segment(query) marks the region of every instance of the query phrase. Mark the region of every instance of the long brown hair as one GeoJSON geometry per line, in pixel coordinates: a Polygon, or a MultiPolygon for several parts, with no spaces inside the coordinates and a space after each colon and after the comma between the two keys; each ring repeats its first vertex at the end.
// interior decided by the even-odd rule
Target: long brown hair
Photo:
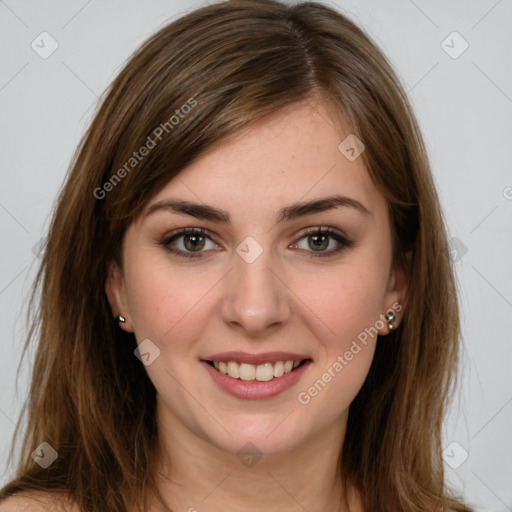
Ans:
{"type": "Polygon", "coordinates": [[[443,219],[422,139],[405,93],[385,57],[364,32],[342,14],[317,2],[287,4],[271,0],[222,2],[202,7],[165,26],[140,47],[111,85],[77,151],[53,213],[46,248],[30,300],[35,312],[23,354],[32,340],[39,340],[27,405],[28,417],[16,477],[0,491],[0,499],[22,491],[47,491],[72,498],[82,510],[94,512],[125,512],[134,505],[145,509],[150,492],[159,497],[154,470],[156,458],[155,388],[134,353],[136,339],[116,326],[105,293],[106,265],[113,259],[121,265],[121,246],[124,232],[146,204],[171,178],[197,159],[267,115],[286,106],[318,96],[327,99],[350,124],[352,132],[365,143],[364,161],[376,186],[387,199],[395,241],[395,264],[406,268],[410,279],[408,302],[401,325],[378,345],[369,375],[351,406],[339,468],[345,483],[350,481],[360,490],[366,511],[470,510],[446,490],[441,452],[441,425],[447,402],[454,388],[459,342],[459,322],[456,292],[443,219]],[[43,440],[59,452],[56,460],[44,470],[30,455],[43,440]]]}

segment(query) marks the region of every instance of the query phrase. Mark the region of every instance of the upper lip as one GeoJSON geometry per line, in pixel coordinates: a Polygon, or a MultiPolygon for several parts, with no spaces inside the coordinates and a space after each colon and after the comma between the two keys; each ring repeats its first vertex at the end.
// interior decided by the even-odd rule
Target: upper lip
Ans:
{"type": "Polygon", "coordinates": [[[307,355],[287,352],[282,352],[278,351],[261,353],[258,354],[239,351],[228,351],[226,352],[218,353],[205,358],[202,360],[217,362],[225,362],[234,361],[244,363],[257,365],[269,362],[274,363],[278,361],[300,361],[311,358],[307,355]]]}

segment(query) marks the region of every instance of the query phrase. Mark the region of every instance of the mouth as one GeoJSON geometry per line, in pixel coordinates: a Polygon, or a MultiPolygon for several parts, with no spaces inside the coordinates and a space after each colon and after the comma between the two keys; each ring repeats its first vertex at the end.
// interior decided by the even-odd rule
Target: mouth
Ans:
{"type": "Polygon", "coordinates": [[[217,371],[222,374],[237,380],[250,381],[267,382],[280,379],[285,375],[296,371],[307,363],[312,361],[310,358],[298,360],[279,360],[272,362],[267,362],[260,364],[253,364],[231,360],[221,361],[206,360],[204,361],[217,371]]]}
{"type": "Polygon", "coordinates": [[[218,388],[225,392],[239,399],[250,400],[268,399],[279,395],[294,388],[313,363],[313,359],[306,353],[294,353],[286,351],[278,351],[259,353],[253,353],[242,351],[229,351],[208,355],[200,359],[202,365],[218,388]]]}

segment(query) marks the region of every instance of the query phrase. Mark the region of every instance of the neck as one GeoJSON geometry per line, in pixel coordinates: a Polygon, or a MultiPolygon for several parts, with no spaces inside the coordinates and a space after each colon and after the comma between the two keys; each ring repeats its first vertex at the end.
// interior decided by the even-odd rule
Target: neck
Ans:
{"type": "MultiPolygon", "coordinates": [[[[259,510],[267,512],[290,510],[317,512],[328,510],[334,512],[347,510],[341,503],[345,503],[338,467],[339,454],[343,443],[347,418],[343,417],[313,437],[305,440],[290,452],[277,455],[263,455],[260,459],[230,454],[197,435],[179,421],[162,402],[158,400],[157,413],[160,452],[159,467],[159,489],[172,510],[180,510],[192,512],[236,510],[242,512],[259,510]]],[[[361,510],[356,504],[355,495],[351,492],[347,499],[351,506],[350,510],[355,512],[361,510]]]]}

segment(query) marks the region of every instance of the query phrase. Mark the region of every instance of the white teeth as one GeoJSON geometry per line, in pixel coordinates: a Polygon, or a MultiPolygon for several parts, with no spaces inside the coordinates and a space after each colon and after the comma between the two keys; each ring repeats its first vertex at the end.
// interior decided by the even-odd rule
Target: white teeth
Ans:
{"type": "Polygon", "coordinates": [[[273,379],[273,367],[271,363],[267,363],[259,365],[256,368],[256,374],[255,376],[257,381],[268,381],[273,379]]]}
{"type": "Polygon", "coordinates": [[[223,374],[227,375],[233,378],[248,381],[254,380],[263,382],[278,378],[298,367],[302,361],[297,361],[290,360],[286,361],[278,361],[273,364],[269,362],[260,365],[256,365],[245,363],[239,363],[235,361],[221,362],[213,362],[214,367],[223,374]]]}
{"type": "Polygon", "coordinates": [[[239,368],[239,364],[238,363],[234,361],[230,361],[227,365],[227,374],[232,377],[238,379],[240,376],[239,368]]]}
{"type": "Polygon", "coordinates": [[[251,364],[241,363],[239,369],[239,376],[241,380],[247,380],[245,381],[255,380],[256,374],[256,368],[255,366],[251,364]]]}
{"type": "Polygon", "coordinates": [[[274,377],[281,377],[284,373],[284,363],[281,361],[277,361],[274,365],[274,373],[273,371],[274,377]]]}

